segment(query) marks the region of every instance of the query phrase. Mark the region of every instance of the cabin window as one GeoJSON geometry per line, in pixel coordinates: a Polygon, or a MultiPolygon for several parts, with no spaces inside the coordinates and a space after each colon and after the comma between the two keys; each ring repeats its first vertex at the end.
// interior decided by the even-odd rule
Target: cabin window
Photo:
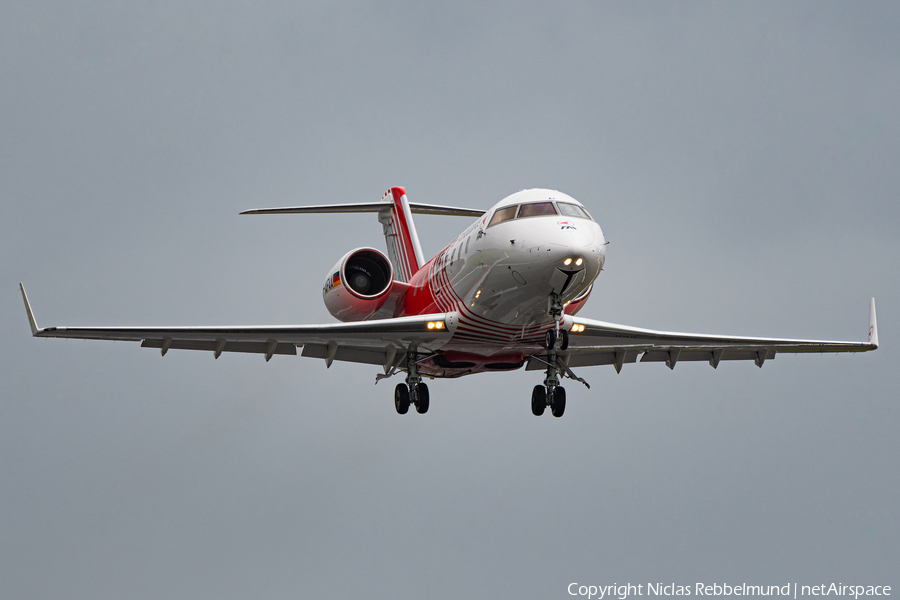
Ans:
{"type": "Polygon", "coordinates": [[[573,204],[558,202],[559,212],[564,215],[569,216],[591,219],[591,217],[583,207],[573,204]]]}
{"type": "Polygon", "coordinates": [[[498,209],[494,214],[488,226],[490,227],[502,222],[513,219],[515,216],[517,206],[510,206],[504,208],[498,209]]]}
{"type": "Polygon", "coordinates": [[[549,215],[556,215],[557,211],[552,202],[536,202],[538,203],[523,204],[520,208],[519,213],[517,218],[522,218],[549,215]]]}

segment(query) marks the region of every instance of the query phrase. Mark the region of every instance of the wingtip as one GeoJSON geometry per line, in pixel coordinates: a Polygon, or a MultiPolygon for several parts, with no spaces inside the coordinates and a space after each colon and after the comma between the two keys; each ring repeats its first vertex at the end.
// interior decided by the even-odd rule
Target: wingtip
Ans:
{"type": "Polygon", "coordinates": [[[36,321],[31,307],[23,284],[20,282],[19,284],[21,293],[23,298],[29,322],[33,336],[36,336],[40,330],[36,323],[36,321]]]}
{"type": "Polygon", "coordinates": [[[879,346],[878,337],[876,316],[875,301],[874,297],[870,299],[869,323],[868,334],[868,343],[875,348],[879,346]]]}

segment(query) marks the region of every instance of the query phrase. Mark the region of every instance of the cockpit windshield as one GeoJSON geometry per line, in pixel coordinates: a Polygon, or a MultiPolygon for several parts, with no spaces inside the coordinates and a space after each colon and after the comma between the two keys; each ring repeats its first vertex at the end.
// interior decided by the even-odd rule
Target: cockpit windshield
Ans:
{"type": "Polygon", "coordinates": [[[538,202],[521,205],[517,218],[522,218],[547,215],[554,215],[558,214],[552,202],[538,202]]]}
{"type": "Polygon", "coordinates": [[[514,205],[497,210],[494,214],[488,226],[489,227],[514,218],[518,207],[514,205]]]}
{"type": "Polygon", "coordinates": [[[591,217],[583,207],[574,204],[559,202],[557,203],[560,213],[564,215],[569,216],[591,219],[591,217]]]}
{"type": "Polygon", "coordinates": [[[490,227],[509,220],[541,216],[551,216],[561,214],[567,216],[592,219],[585,209],[578,205],[568,203],[545,201],[547,202],[538,202],[509,206],[496,210],[487,226],[490,227]]]}

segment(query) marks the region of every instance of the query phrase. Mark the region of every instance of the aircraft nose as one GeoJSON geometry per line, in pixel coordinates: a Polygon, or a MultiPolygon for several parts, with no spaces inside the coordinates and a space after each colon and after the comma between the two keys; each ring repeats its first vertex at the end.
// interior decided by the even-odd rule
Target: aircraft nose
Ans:
{"type": "Polygon", "coordinates": [[[552,255],[554,263],[560,268],[571,270],[587,269],[593,275],[598,274],[604,262],[605,248],[605,241],[599,227],[586,228],[582,227],[578,229],[560,229],[556,238],[552,255]]]}
{"type": "Polygon", "coordinates": [[[599,273],[603,265],[604,258],[602,248],[589,244],[579,244],[556,248],[553,257],[554,266],[563,271],[577,271],[586,270],[589,277],[593,278],[599,273]]]}

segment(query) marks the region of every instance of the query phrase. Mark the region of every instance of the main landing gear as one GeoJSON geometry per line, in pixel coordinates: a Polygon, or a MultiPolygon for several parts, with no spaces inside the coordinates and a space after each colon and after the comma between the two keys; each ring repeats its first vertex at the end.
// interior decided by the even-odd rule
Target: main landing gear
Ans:
{"type": "Polygon", "coordinates": [[[413,389],[406,383],[397,384],[394,393],[394,402],[396,410],[400,414],[406,414],[411,406],[409,405],[414,405],[417,412],[423,414],[427,412],[429,407],[429,391],[426,383],[420,382],[413,389]]]}
{"type": "Polygon", "coordinates": [[[531,403],[532,411],[535,416],[542,416],[546,407],[549,406],[551,410],[551,414],[556,417],[560,417],[564,414],[566,403],[566,393],[564,388],[558,385],[548,394],[547,388],[543,385],[536,385],[533,390],[531,403]]]}
{"type": "Polygon", "coordinates": [[[428,411],[430,402],[430,397],[428,388],[418,373],[416,357],[415,353],[411,352],[410,357],[407,361],[407,372],[406,383],[400,383],[395,387],[394,396],[395,408],[399,414],[406,414],[411,404],[414,405],[417,412],[423,414],[428,411]]]}

